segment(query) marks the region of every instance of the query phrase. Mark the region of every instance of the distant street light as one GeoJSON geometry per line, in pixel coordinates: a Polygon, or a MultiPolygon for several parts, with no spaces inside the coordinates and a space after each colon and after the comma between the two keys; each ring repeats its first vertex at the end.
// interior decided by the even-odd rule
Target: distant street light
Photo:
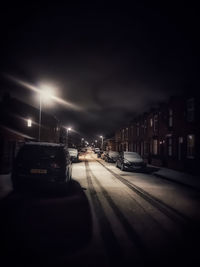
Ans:
{"type": "Polygon", "coordinates": [[[40,142],[41,132],[41,122],[42,116],[41,118],[42,112],[42,101],[45,101],[45,103],[49,101],[49,100],[53,98],[53,93],[51,88],[46,86],[42,86],[39,92],[39,128],[38,139],[40,142]]]}
{"type": "Polygon", "coordinates": [[[102,140],[101,148],[103,151],[103,136],[100,136],[100,137],[102,140]]]}
{"type": "Polygon", "coordinates": [[[68,140],[69,136],[69,132],[72,130],[69,126],[67,129],[67,141],[66,144],[68,149],[69,144],[68,140]]]}
{"type": "Polygon", "coordinates": [[[84,145],[84,138],[81,138],[81,147],[85,146],[84,145]]]}

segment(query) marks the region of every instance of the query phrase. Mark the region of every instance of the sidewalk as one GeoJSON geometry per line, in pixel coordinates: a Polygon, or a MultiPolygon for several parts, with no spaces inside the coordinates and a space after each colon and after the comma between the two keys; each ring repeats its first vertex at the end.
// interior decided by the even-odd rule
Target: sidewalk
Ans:
{"type": "Polygon", "coordinates": [[[153,165],[149,165],[147,166],[159,169],[153,173],[155,175],[162,178],[176,182],[180,184],[182,184],[196,189],[200,190],[200,177],[185,173],[170,169],[161,167],[158,167],[153,165]]]}

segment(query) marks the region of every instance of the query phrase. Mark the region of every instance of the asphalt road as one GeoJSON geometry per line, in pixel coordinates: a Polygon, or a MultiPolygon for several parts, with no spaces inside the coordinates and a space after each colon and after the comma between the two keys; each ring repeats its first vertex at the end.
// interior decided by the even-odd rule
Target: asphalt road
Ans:
{"type": "Polygon", "coordinates": [[[116,168],[115,164],[107,163],[100,159],[92,151],[80,156],[80,163],[73,163],[73,181],[70,188],[57,188],[44,192],[26,191],[19,193],[12,191],[0,201],[0,212],[1,216],[0,227],[1,244],[3,245],[1,260],[5,262],[3,266],[196,266],[199,262],[199,229],[200,213],[199,209],[200,199],[200,192],[154,176],[149,170],[148,173],[124,172],[116,168]]]}

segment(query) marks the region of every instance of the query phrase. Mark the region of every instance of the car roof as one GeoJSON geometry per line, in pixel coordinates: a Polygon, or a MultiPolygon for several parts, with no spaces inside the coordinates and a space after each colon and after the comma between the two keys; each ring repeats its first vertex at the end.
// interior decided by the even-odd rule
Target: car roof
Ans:
{"type": "Polygon", "coordinates": [[[137,152],[125,151],[122,153],[126,154],[139,155],[140,156],[137,152]]]}

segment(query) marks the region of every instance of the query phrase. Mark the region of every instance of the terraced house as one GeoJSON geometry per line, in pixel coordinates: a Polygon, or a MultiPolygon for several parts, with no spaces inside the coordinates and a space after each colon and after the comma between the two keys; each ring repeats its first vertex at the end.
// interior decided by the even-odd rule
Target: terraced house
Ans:
{"type": "Polygon", "coordinates": [[[198,173],[198,167],[200,163],[200,120],[199,116],[200,112],[200,106],[199,99],[194,96],[172,96],[167,103],[162,103],[156,108],[152,109],[145,113],[133,119],[130,124],[117,130],[115,133],[116,151],[136,151],[145,158],[146,162],[157,166],[161,166],[193,173],[198,173]]]}

